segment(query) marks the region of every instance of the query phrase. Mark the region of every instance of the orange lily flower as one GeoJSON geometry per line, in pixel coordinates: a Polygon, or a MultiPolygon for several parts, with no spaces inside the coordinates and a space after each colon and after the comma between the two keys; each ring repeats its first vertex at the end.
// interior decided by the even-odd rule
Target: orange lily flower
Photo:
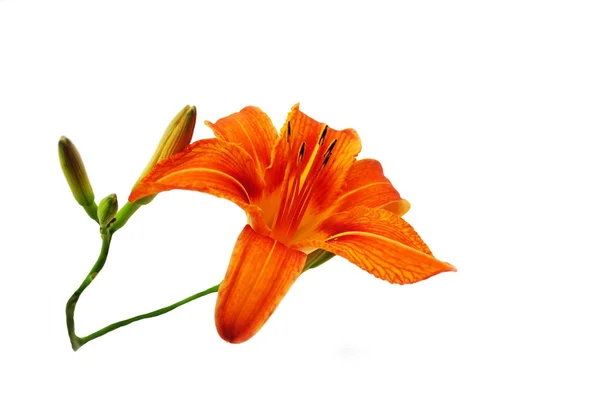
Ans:
{"type": "Polygon", "coordinates": [[[237,240],[226,275],[219,289],[215,313],[216,330],[224,340],[233,343],[241,343],[251,338],[266,322],[302,271],[309,251],[322,249],[343,257],[377,277],[393,283],[404,284],[420,281],[442,272],[455,271],[454,267],[433,257],[431,251],[409,224],[399,216],[410,208],[385,176],[379,162],[373,159],[355,160],[362,146],[357,133],[353,129],[336,130],[303,114],[297,105],[292,108],[279,136],[268,116],[256,107],[249,107],[213,123],[206,122],[217,137],[196,141],[184,151],[158,163],[130,194],[129,202],[164,191],[175,189],[196,190],[228,199],[247,212],[248,221],[237,240]]]}

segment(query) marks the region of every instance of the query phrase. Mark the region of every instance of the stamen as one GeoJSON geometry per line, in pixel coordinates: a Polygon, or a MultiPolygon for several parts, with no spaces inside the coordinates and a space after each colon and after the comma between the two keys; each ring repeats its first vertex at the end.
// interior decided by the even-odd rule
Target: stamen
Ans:
{"type": "Polygon", "coordinates": [[[328,129],[328,125],[325,125],[325,126],[321,135],[319,139],[318,144],[320,146],[322,145],[325,139],[328,129]]]}
{"type": "Polygon", "coordinates": [[[330,145],[326,151],[324,155],[325,158],[329,157],[331,154],[337,142],[337,139],[335,139],[330,145]]]}
{"type": "Polygon", "coordinates": [[[287,124],[287,141],[289,144],[291,133],[291,128],[290,121],[288,121],[287,124]]]}
{"type": "MultiPolygon", "coordinates": [[[[297,157],[295,166],[290,158],[286,169],[281,189],[281,197],[278,210],[274,219],[271,233],[273,237],[285,244],[289,244],[294,238],[303,221],[304,216],[310,207],[312,195],[318,186],[319,179],[323,169],[329,162],[339,139],[332,138],[325,150],[324,147],[329,129],[328,125],[324,125],[316,143],[312,140],[308,142],[302,141],[299,146],[287,146],[288,152],[287,157],[292,156],[297,148],[297,157]]],[[[288,120],[287,127],[287,139],[291,138],[291,125],[288,120]]]]}
{"type": "Polygon", "coordinates": [[[306,144],[307,143],[303,141],[300,148],[298,156],[298,163],[299,165],[302,161],[304,155],[306,144]]]}
{"type": "Polygon", "coordinates": [[[323,156],[324,158],[324,160],[321,166],[321,169],[323,169],[327,164],[330,159],[331,155],[336,143],[337,143],[337,139],[335,139],[330,145],[326,151],[323,156]]]}

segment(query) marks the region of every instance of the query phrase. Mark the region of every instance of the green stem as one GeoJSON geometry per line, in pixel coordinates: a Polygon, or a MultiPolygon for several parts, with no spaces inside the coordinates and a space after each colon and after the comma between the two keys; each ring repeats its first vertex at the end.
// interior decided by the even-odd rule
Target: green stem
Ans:
{"type": "Polygon", "coordinates": [[[94,201],[91,205],[87,206],[82,206],[84,210],[85,210],[89,217],[98,223],[99,222],[97,214],[97,206],[95,202],[94,201]]]}
{"type": "MultiPolygon", "coordinates": [[[[74,315],[76,305],[80,297],[84,291],[91,283],[102,269],[106,261],[111,242],[112,234],[122,227],[138,209],[153,199],[149,199],[146,203],[142,202],[131,203],[127,202],[118,213],[115,220],[109,228],[101,229],[102,243],[100,254],[95,264],[80,286],[73,294],[68,301],[66,307],[66,315],[68,332],[73,350],[76,351],[85,344],[108,333],[137,321],[162,315],[194,300],[218,291],[220,284],[216,285],[173,304],[148,313],[143,314],[111,324],[85,337],[76,336],[75,329],[74,315]]],[[[308,255],[303,272],[319,266],[329,260],[335,255],[329,252],[319,249],[308,255]]],[[[91,217],[90,211],[86,210],[91,217]]]]}
{"type": "MultiPolygon", "coordinates": [[[[67,319],[67,324],[69,328],[69,334],[73,348],[75,351],[88,342],[105,335],[119,328],[123,327],[140,320],[156,317],[169,312],[181,306],[204,296],[218,291],[220,284],[219,284],[165,307],[111,324],[85,337],[79,337],[74,334],[74,324],[72,318],[75,304],[81,292],[77,296],[73,304],[73,308],[71,314],[71,320],[67,319]]],[[[322,250],[317,250],[308,255],[308,257],[303,272],[319,266],[336,255],[322,250]]],[[[69,303],[66,308],[69,310],[69,303]]],[[[69,311],[66,315],[69,316],[69,311]]],[[[83,290],[87,285],[84,288],[82,283],[83,290]]]]}
{"type": "MultiPolygon", "coordinates": [[[[77,341],[77,347],[73,346],[73,349],[76,350],[88,342],[111,332],[119,328],[123,327],[140,320],[156,317],[169,312],[181,306],[204,296],[218,291],[220,283],[203,291],[186,298],[171,305],[143,314],[111,324],[85,337],[76,337],[77,341]]],[[[319,266],[335,256],[334,254],[321,250],[317,250],[309,254],[303,272],[319,266]]]]}
{"type": "Polygon", "coordinates": [[[102,246],[97,261],[77,290],[73,294],[69,299],[66,305],[66,319],[69,338],[73,349],[75,351],[88,342],[119,328],[130,324],[136,321],[158,316],[171,311],[187,303],[211,293],[217,292],[220,285],[220,283],[203,291],[186,298],[169,306],[111,324],[85,337],[76,336],[74,316],[77,303],[81,295],[101,271],[106,262],[110,246],[112,236],[108,229],[102,230],[102,246]]]}
{"type": "Polygon", "coordinates": [[[117,322],[109,325],[89,335],[79,339],[79,347],[92,340],[102,336],[121,327],[125,326],[137,321],[162,315],[194,300],[218,291],[220,284],[216,285],[173,304],[169,306],[147,313],[117,322]]]}
{"type": "Polygon", "coordinates": [[[86,277],[78,288],[69,299],[66,305],[66,317],[68,333],[73,350],[77,350],[82,345],[81,342],[82,339],[75,334],[75,327],[74,316],[76,305],[81,295],[96,277],[98,273],[102,270],[107,258],[112,235],[105,229],[102,233],[102,245],[100,253],[96,262],[86,277]]]}
{"type": "Polygon", "coordinates": [[[110,226],[110,234],[112,234],[124,226],[132,215],[144,204],[138,202],[132,203],[127,202],[119,211],[117,214],[116,219],[110,226]]]}

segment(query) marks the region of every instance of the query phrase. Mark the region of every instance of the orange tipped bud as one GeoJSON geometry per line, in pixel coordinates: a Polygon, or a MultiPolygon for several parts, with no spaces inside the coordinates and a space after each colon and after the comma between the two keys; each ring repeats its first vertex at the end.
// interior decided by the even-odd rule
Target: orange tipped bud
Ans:
{"type": "Polygon", "coordinates": [[[135,187],[139,182],[158,162],[184,150],[191,142],[196,120],[196,107],[187,105],[175,116],[165,131],[154,153],[143,172],[134,186],[135,187]]]}
{"type": "Polygon", "coordinates": [[[85,208],[94,205],[94,194],[84,165],[80,155],[74,144],[67,138],[63,136],[59,139],[58,150],[61,167],[74,197],[79,204],[85,208]]]}
{"type": "MultiPolygon", "coordinates": [[[[196,107],[192,106],[186,105],[173,119],[165,131],[151,159],[133,187],[132,191],[136,188],[138,184],[158,162],[184,150],[191,142],[196,120],[196,107]]],[[[137,204],[144,205],[149,203],[154,199],[155,195],[151,195],[136,201],[137,204]]]]}

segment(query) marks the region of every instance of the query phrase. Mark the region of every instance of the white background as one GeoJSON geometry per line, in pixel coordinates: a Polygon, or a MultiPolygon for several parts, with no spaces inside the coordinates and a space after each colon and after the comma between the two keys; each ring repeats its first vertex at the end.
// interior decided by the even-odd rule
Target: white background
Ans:
{"type": "MultiPolygon", "coordinates": [[[[0,142],[1,205],[0,298],[2,311],[0,398],[5,400],[216,399],[531,400],[537,399],[596,400],[600,398],[600,305],[598,136],[600,132],[600,12],[597,1],[512,1],[326,2],[92,2],[78,3],[0,0],[0,142]],[[198,106],[197,139],[212,135],[201,121],[214,121],[250,104],[262,107],[279,129],[290,107],[299,101],[304,112],[336,128],[354,127],[362,137],[364,157],[379,158],[392,182],[413,205],[407,217],[440,259],[453,263],[459,270],[410,286],[395,286],[379,280],[340,258],[302,276],[265,327],[250,342],[235,346],[221,341],[213,325],[214,294],[164,316],[134,324],[91,342],[75,354],[70,348],[64,320],[64,304],[94,262],[100,245],[97,228],[73,200],[59,168],[56,143],[62,134],[72,139],[83,156],[98,199],[115,191],[123,204],[170,119],[187,103],[198,106]]],[[[162,195],[140,210],[114,238],[108,264],[79,302],[76,318],[78,334],[83,335],[115,321],[167,305],[221,281],[237,236],[245,223],[245,215],[231,203],[199,193],[177,191],[162,195]]]]}

